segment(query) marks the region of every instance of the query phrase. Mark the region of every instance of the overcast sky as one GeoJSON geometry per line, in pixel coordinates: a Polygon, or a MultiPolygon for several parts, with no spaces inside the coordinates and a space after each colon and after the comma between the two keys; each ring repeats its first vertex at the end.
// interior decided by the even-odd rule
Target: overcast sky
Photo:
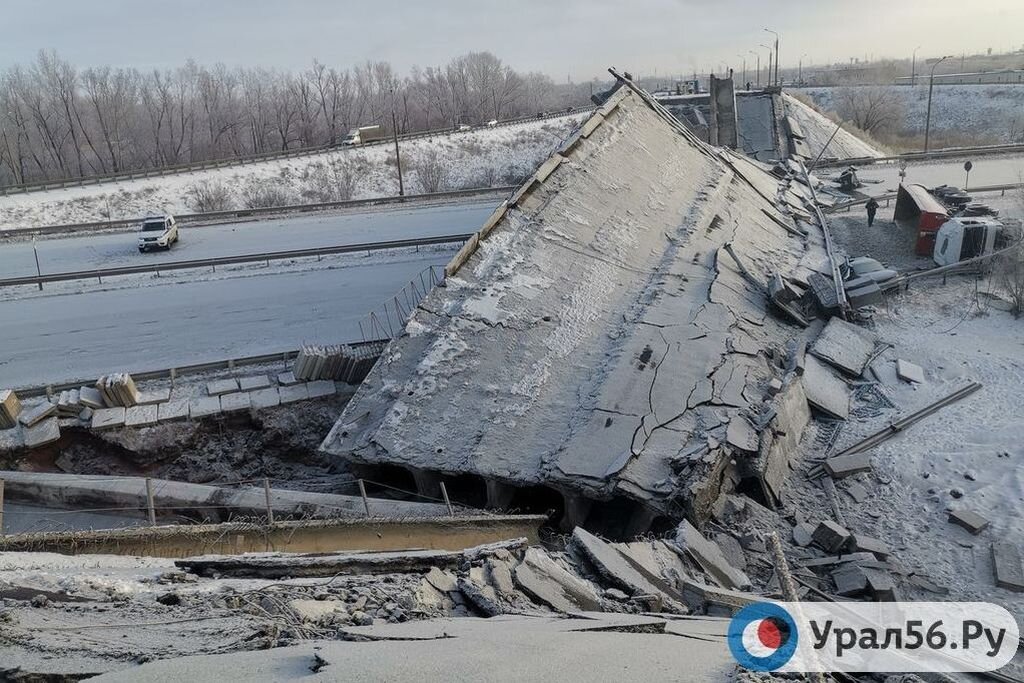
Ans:
{"type": "Polygon", "coordinates": [[[389,60],[402,72],[414,65],[439,65],[466,51],[490,50],[517,69],[546,71],[557,80],[586,80],[613,65],[643,74],[705,71],[723,62],[739,71],[741,57],[772,40],[765,27],[781,32],[782,66],[795,65],[802,54],[806,63],[888,56],[906,57],[920,44],[919,57],[1021,48],[1024,37],[1024,0],[637,0],[371,0],[49,0],[34,2],[0,0],[3,39],[0,43],[0,67],[31,61],[39,49],[56,49],[61,56],[80,66],[110,65],[145,68],[177,66],[189,58],[205,64],[254,65],[292,69],[307,67],[314,57],[333,66],[348,66],[363,60],[389,60]]]}

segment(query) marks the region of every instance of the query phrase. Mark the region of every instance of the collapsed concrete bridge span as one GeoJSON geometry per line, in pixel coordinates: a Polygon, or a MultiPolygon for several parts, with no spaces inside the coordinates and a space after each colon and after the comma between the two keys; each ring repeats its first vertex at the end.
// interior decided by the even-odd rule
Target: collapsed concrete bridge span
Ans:
{"type": "Polygon", "coordinates": [[[624,533],[645,530],[657,516],[705,519],[720,493],[751,477],[769,499],[786,471],[786,458],[808,419],[801,381],[785,348],[803,329],[771,308],[769,293],[799,290],[825,257],[820,230],[804,206],[806,187],[774,176],[743,156],[704,144],[629,82],[624,84],[493,217],[449,267],[449,277],[416,308],[403,334],[390,345],[321,446],[323,450],[363,466],[397,466],[413,474],[422,492],[429,492],[440,477],[475,481],[493,507],[521,506],[518,491],[555,490],[564,495],[564,524],[587,524],[624,533]]]}

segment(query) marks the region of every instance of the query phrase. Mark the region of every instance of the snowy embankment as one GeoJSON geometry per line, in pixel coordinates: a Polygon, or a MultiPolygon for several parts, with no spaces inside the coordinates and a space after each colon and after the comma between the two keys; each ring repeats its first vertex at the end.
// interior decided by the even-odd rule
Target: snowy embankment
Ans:
{"type": "MultiPolygon", "coordinates": [[[[959,136],[980,134],[991,139],[992,143],[1020,141],[1024,135],[1024,85],[989,84],[985,85],[943,85],[935,84],[932,100],[931,133],[938,136],[951,135],[959,136]]],[[[899,127],[903,135],[916,135],[924,133],[928,99],[927,79],[921,79],[918,86],[854,86],[870,88],[882,88],[892,93],[901,116],[899,127]]],[[[841,92],[849,88],[838,87],[802,88],[800,94],[810,97],[821,110],[833,112],[838,110],[837,100],[841,92]]]]}
{"type": "Polygon", "coordinates": [[[784,95],[787,111],[798,123],[806,137],[806,141],[815,157],[821,153],[823,147],[828,146],[823,157],[849,158],[882,157],[884,153],[845,129],[836,130],[836,123],[791,95],[784,95]]]}
{"type": "MultiPolygon", "coordinates": [[[[134,218],[153,212],[184,213],[261,205],[278,205],[398,195],[398,181],[392,144],[382,144],[359,149],[344,148],[308,156],[150,178],[0,197],[0,229],[134,218]]],[[[587,114],[581,114],[496,128],[449,134],[401,142],[404,190],[409,194],[465,188],[515,184],[534,170],[587,114]]]]}

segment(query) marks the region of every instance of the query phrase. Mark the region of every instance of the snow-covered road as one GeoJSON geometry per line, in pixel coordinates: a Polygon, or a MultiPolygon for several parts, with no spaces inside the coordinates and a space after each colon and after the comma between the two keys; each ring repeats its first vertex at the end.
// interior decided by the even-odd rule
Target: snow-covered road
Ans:
{"type": "MultiPolygon", "coordinates": [[[[467,233],[477,230],[501,199],[501,195],[496,195],[442,204],[369,209],[341,214],[283,217],[256,221],[197,227],[181,226],[181,240],[171,251],[140,254],[136,248],[137,233],[97,234],[39,240],[34,244],[39,254],[40,271],[45,274],[152,263],[242,255],[247,254],[467,233]]],[[[36,275],[32,241],[0,242],[0,278],[36,275]]]]}
{"type": "Polygon", "coordinates": [[[371,260],[367,264],[302,272],[283,272],[206,281],[116,289],[0,301],[0,386],[23,386],[95,377],[108,372],[151,370],[294,349],[304,342],[334,343],[359,340],[358,322],[430,265],[442,265],[450,259],[450,252],[429,251],[371,260]]]}
{"type": "MultiPolygon", "coordinates": [[[[969,180],[971,187],[999,185],[1022,182],[1024,175],[1024,156],[1018,155],[976,157],[971,160],[973,165],[969,180]]],[[[968,158],[961,158],[925,163],[915,163],[907,166],[906,182],[919,183],[929,187],[946,184],[964,187],[965,178],[964,163],[968,158]]],[[[860,191],[876,196],[896,191],[899,181],[899,168],[893,164],[878,164],[859,168],[856,175],[866,184],[860,191]]],[[[838,175],[839,170],[835,170],[832,175],[838,175]]]]}

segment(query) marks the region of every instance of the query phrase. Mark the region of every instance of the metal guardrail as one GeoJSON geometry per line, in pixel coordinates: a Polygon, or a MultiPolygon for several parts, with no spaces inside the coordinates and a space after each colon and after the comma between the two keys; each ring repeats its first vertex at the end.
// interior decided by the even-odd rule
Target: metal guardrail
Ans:
{"type": "Polygon", "coordinates": [[[883,157],[866,157],[830,160],[823,160],[811,166],[812,170],[820,168],[855,166],[904,161],[910,163],[929,160],[965,156],[982,156],[1012,153],[1024,153],[1024,144],[1006,144],[1000,145],[954,148],[949,148],[927,152],[912,152],[899,155],[883,157]]]}
{"type": "Polygon", "coordinates": [[[342,245],[242,255],[147,264],[114,268],[98,269],[0,279],[0,287],[27,285],[38,285],[41,289],[43,283],[97,278],[101,283],[103,277],[188,269],[247,263],[266,262],[294,258],[316,257],[348,253],[378,251],[391,249],[461,243],[472,237],[471,233],[422,238],[342,245]]]}
{"type": "MultiPolygon", "coordinates": [[[[250,356],[155,370],[136,372],[131,372],[132,378],[138,381],[158,379],[174,379],[180,376],[197,374],[218,370],[229,370],[239,366],[260,365],[280,362],[285,366],[298,355],[299,350],[290,350],[283,352],[250,356]]],[[[83,386],[93,386],[98,378],[93,378],[56,383],[15,388],[15,393],[21,397],[35,397],[53,394],[83,386]]],[[[347,342],[348,346],[360,347],[389,341],[387,338],[378,340],[347,342]]]]}
{"type": "MultiPolygon", "coordinates": [[[[1004,194],[1008,190],[1024,188],[1024,183],[1011,183],[1009,184],[963,188],[964,192],[982,193],[993,192],[1000,192],[1004,194]]],[[[835,213],[842,210],[848,210],[852,207],[865,204],[870,197],[863,198],[837,204],[827,208],[827,213],[835,213]]],[[[873,197],[877,200],[890,200],[896,198],[897,193],[891,192],[873,197]]]]}
{"type": "MultiPolygon", "coordinates": [[[[175,214],[177,223],[208,223],[226,219],[254,217],[283,214],[324,211],[338,209],[381,206],[480,196],[492,194],[508,194],[517,186],[500,186],[485,188],[473,188],[432,193],[337,201],[307,204],[287,205],[272,207],[248,208],[188,214],[175,214]]],[[[136,229],[144,219],[140,218],[126,219],[0,230],[0,238],[108,230],[127,228],[136,229]]]]}
{"type": "MultiPolygon", "coordinates": [[[[159,177],[181,173],[243,165],[247,164],[358,149],[393,143],[393,137],[356,146],[345,146],[341,145],[310,147],[247,155],[224,159],[162,167],[157,169],[142,170],[125,173],[107,174],[76,178],[68,178],[0,187],[0,195],[23,194],[31,192],[99,184],[103,183],[159,177]]],[[[402,141],[485,130],[537,121],[573,116],[591,111],[594,107],[588,106],[575,108],[570,112],[565,111],[522,117],[499,122],[495,127],[478,126],[469,131],[454,131],[448,128],[404,134],[397,137],[402,141]]]]}

